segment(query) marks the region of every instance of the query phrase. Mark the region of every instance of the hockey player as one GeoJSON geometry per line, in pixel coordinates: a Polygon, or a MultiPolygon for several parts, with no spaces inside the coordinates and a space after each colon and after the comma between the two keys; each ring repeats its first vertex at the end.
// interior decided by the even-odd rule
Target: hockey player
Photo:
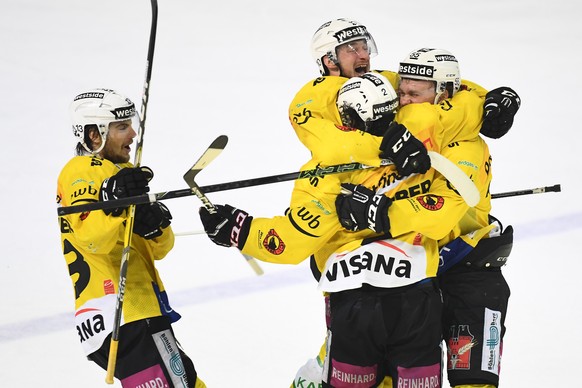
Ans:
{"type": "MultiPolygon", "coordinates": [[[[211,239],[219,245],[236,246],[244,252],[262,260],[280,263],[296,263],[313,253],[316,273],[320,273],[320,289],[330,292],[331,318],[330,328],[333,338],[330,342],[325,386],[351,386],[341,384],[345,379],[368,380],[369,386],[377,386],[385,375],[409,383],[417,377],[440,383],[440,297],[432,282],[438,263],[438,239],[448,234],[454,228],[454,222],[448,222],[447,211],[456,211],[455,203],[464,201],[443,183],[439,187],[443,194],[438,199],[452,204],[437,215],[431,215],[432,210],[416,210],[433,216],[433,221],[425,227],[423,219],[427,216],[417,217],[410,213],[407,198],[428,191],[435,175],[434,170],[403,180],[393,166],[381,169],[329,176],[296,182],[291,205],[285,217],[276,217],[272,219],[254,219],[243,211],[228,206],[220,206],[217,214],[212,215],[201,208],[201,218],[211,239]],[[382,224],[383,228],[370,235],[366,230],[355,234],[341,229],[334,218],[335,200],[339,184],[347,181],[365,183],[381,187],[389,187],[401,201],[393,201],[391,209],[408,214],[382,224]],[[387,305],[386,310],[401,311],[400,315],[386,321],[395,332],[415,327],[419,336],[384,339],[385,349],[390,349],[389,356],[372,345],[381,340],[377,332],[341,325],[347,321],[341,317],[351,298],[369,298],[377,298],[387,305]],[[384,268],[383,257],[398,257],[398,264],[386,264],[390,269],[381,276],[365,269],[368,265],[350,261],[356,256],[365,258],[373,269],[384,268]],[[402,311],[401,298],[422,310],[402,311]],[[371,239],[381,238],[389,229],[396,237],[374,243],[371,239]],[[361,341],[361,347],[353,344],[352,333],[361,341]],[[406,345],[400,347],[394,343],[403,341],[406,345]],[[388,357],[390,364],[378,361],[388,357]]],[[[340,99],[347,93],[370,98],[391,91],[380,75],[369,73],[351,80],[340,90],[340,99]]],[[[395,154],[402,151],[413,157],[420,151],[406,144],[395,152],[384,137],[384,152],[393,160],[407,160],[395,154]]],[[[437,122],[424,132],[432,149],[438,149],[442,131],[437,122]]],[[[477,96],[478,103],[473,105],[475,114],[467,115],[464,125],[479,128],[481,122],[482,102],[477,96]]],[[[372,312],[351,311],[360,319],[378,323],[378,316],[372,312]]],[[[342,135],[326,139],[330,148],[343,149],[342,135]]],[[[430,207],[431,195],[422,195],[423,205],[430,207]]],[[[312,119],[324,121],[322,117],[307,114],[308,122],[312,119]]],[[[320,162],[312,160],[305,168],[313,168],[320,162]]],[[[472,94],[465,91],[458,98],[471,98],[472,94]]],[[[396,142],[406,143],[411,137],[397,138],[396,142]]],[[[395,105],[388,103],[386,109],[394,109],[395,105]]],[[[315,106],[319,103],[316,99],[309,102],[315,106]]],[[[340,122],[339,127],[350,130],[340,122]]],[[[354,108],[358,106],[356,102],[349,105],[354,108]]]]}
{"type": "MultiPolygon", "coordinates": [[[[483,148],[479,141],[451,143],[442,153],[458,165],[463,167],[477,184],[486,185],[487,191],[485,196],[487,203],[485,207],[478,206],[465,214],[455,231],[440,241],[439,245],[445,247],[442,252],[443,263],[439,272],[439,279],[444,301],[443,322],[443,334],[447,347],[447,362],[448,378],[452,387],[498,387],[503,340],[506,329],[504,325],[510,293],[509,287],[501,271],[511,250],[513,231],[510,225],[504,232],[498,221],[489,214],[491,206],[487,180],[480,182],[478,171],[487,170],[491,175],[491,157],[484,155],[480,165],[473,163],[483,148]],[[496,228],[465,257],[463,253],[469,249],[462,237],[479,227],[483,228],[491,223],[496,228]]],[[[416,51],[401,63],[399,73],[401,79],[399,90],[401,107],[413,103],[440,103],[433,78],[411,72],[415,63],[422,62],[422,57],[430,53],[416,51]]],[[[496,128],[494,133],[486,132],[493,137],[500,137],[508,131],[521,102],[516,93],[511,88],[499,88],[490,92],[485,107],[490,116],[499,112],[501,105],[512,113],[497,119],[502,121],[491,125],[491,119],[486,120],[485,129],[496,128]]]]}
{"type": "MultiPolygon", "coordinates": [[[[346,231],[339,222],[335,209],[335,201],[341,189],[340,183],[362,183],[371,176],[355,172],[346,172],[309,180],[305,179],[296,181],[287,215],[270,218],[253,218],[248,213],[228,205],[216,205],[218,211],[212,215],[201,207],[200,214],[206,232],[212,241],[221,246],[233,246],[258,259],[275,263],[297,264],[314,254],[314,271],[320,275],[320,290],[330,293],[331,319],[323,387],[375,387],[387,376],[406,381],[419,378],[440,385],[441,335],[441,302],[435,279],[439,259],[437,238],[408,229],[411,221],[402,219],[401,230],[398,237],[383,240],[384,230],[378,233],[367,230],[356,233],[346,231]],[[352,306],[359,299],[365,300],[359,309],[352,306]],[[387,262],[390,256],[397,256],[395,264],[387,262]],[[362,257],[363,261],[350,259],[355,256],[362,257]]],[[[346,94],[358,88],[368,96],[388,94],[388,101],[397,101],[396,93],[385,78],[372,72],[350,79],[355,83],[344,86],[346,94]]],[[[391,165],[376,170],[375,178],[397,175],[395,167],[391,165]]],[[[412,151],[407,145],[395,151],[389,146],[386,151],[392,160],[399,160],[394,154],[412,151]]],[[[342,146],[335,138],[329,138],[329,147],[342,146]]],[[[449,230],[437,231],[438,224],[432,232],[436,236],[447,234],[449,230]]],[[[393,186],[405,191],[408,183],[403,181],[393,186]]],[[[317,166],[318,161],[312,160],[304,168],[311,169],[317,166]]],[[[435,173],[432,169],[417,177],[432,177],[435,173]]],[[[415,154],[419,147],[410,153],[415,154]]]]}
{"type": "MultiPolygon", "coordinates": [[[[464,170],[480,188],[481,202],[461,216],[457,225],[449,235],[439,241],[441,248],[441,265],[439,278],[444,300],[443,323],[443,332],[448,351],[447,356],[448,379],[452,387],[481,387],[492,388],[498,386],[502,343],[505,330],[504,324],[510,291],[500,268],[506,261],[512,247],[512,227],[503,231],[501,226],[489,213],[491,209],[489,187],[491,176],[491,158],[483,139],[477,138],[471,141],[453,142],[440,152],[464,170]],[[484,240],[475,239],[478,234],[483,236],[484,240]]],[[[451,110],[455,107],[444,99],[454,90],[441,83],[442,77],[437,75],[443,66],[444,59],[437,65],[436,57],[451,54],[430,49],[414,50],[400,65],[399,74],[401,78],[399,92],[401,108],[396,118],[412,114],[416,109],[416,115],[420,114],[423,104],[417,103],[439,104],[440,109],[451,110]],[[430,63],[434,64],[435,73],[431,76],[419,74],[418,69],[430,63]]],[[[495,110],[488,115],[498,115],[495,123],[486,123],[485,130],[494,137],[499,137],[508,131],[520,103],[519,96],[509,88],[499,88],[489,93],[486,108],[495,110]],[[503,104],[506,115],[498,107],[503,104]]],[[[350,224],[352,218],[359,219],[360,227],[367,227],[364,223],[367,219],[365,205],[348,197],[337,200],[341,208],[337,212],[350,224]]],[[[358,188],[362,194],[372,195],[376,193],[364,188],[358,188]]],[[[379,217],[387,216],[385,211],[378,210],[379,217]]],[[[436,188],[437,182],[433,181],[430,192],[436,188]]],[[[455,72],[450,69],[445,73],[450,74],[455,72]]]]}
{"type": "MultiPolygon", "coordinates": [[[[136,206],[126,283],[115,372],[123,387],[151,386],[204,388],[205,384],[199,379],[191,359],[184,353],[174,336],[172,325],[180,316],[170,307],[163,283],[155,266],[155,260],[163,259],[173,247],[174,235],[170,226],[172,217],[168,209],[161,203],[136,206]]],[[[63,168],[58,178],[57,203],[61,207],[102,200],[110,200],[144,194],[149,191],[148,183],[153,177],[153,171],[146,167],[133,167],[130,161],[130,147],[136,134],[131,122],[136,113],[133,102],[110,89],[94,89],[77,95],[70,107],[74,135],[78,138],[77,153],[63,168]]],[[[62,248],[75,293],[75,324],[80,343],[88,358],[106,370],[120,274],[127,208],[94,211],[59,217],[62,248]]]]}
{"type": "MultiPolygon", "coordinates": [[[[323,77],[307,83],[298,93],[290,106],[290,118],[298,136],[302,142],[312,153],[314,159],[320,160],[322,166],[356,161],[375,166],[380,164],[377,151],[383,139],[381,135],[385,132],[386,122],[378,115],[370,113],[366,117],[369,121],[366,127],[360,127],[364,132],[351,132],[343,131],[340,123],[339,113],[334,104],[339,90],[346,79],[370,70],[370,57],[377,53],[376,44],[365,26],[355,21],[347,19],[337,19],[323,24],[314,34],[311,45],[311,51],[323,77]],[[331,146],[329,141],[330,137],[344,139],[331,146]]],[[[414,115],[400,115],[399,120],[405,120],[406,125],[418,128],[424,125],[432,126],[431,121],[437,120],[449,130],[439,133],[440,139],[433,143],[449,144],[453,140],[473,139],[479,131],[462,133],[470,127],[459,127],[450,123],[455,120],[464,120],[463,116],[455,114],[455,111],[478,117],[482,113],[462,108],[472,96],[478,96],[484,99],[487,91],[467,81],[462,81],[462,93],[455,97],[452,88],[447,92],[449,97],[453,96],[453,104],[457,109],[451,112],[447,109],[428,115],[420,116],[416,121],[414,115]],[[461,133],[454,133],[454,128],[460,129],[461,133]],[[425,123],[420,122],[420,117],[424,117],[425,123]],[[464,101],[458,101],[462,96],[464,101]]],[[[499,109],[493,113],[489,111],[481,131],[491,137],[497,137],[508,130],[511,125],[514,112],[501,112],[505,105],[498,104],[499,109]]],[[[415,164],[425,165],[419,159],[427,156],[421,152],[413,157],[406,170],[399,169],[402,176],[412,173],[411,166],[415,164]]],[[[313,371],[322,366],[322,358],[309,360],[304,369],[313,371]]],[[[393,85],[398,85],[398,77],[394,72],[382,71],[381,73],[390,79],[393,85]]],[[[300,369],[296,381],[309,381],[300,369]]],[[[450,77],[455,83],[455,91],[459,86],[460,78],[450,77]]],[[[483,100],[477,102],[473,99],[471,104],[483,105],[483,100]]],[[[320,355],[325,354],[323,347],[320,355]]],[[[444,96],[440,91],[439,97],[444,96]]]]}
{"type": "MultiPolygon", "coordinates": [[[[345,19],[338,19],[323,24],[314,35],[311,48],[315,60],[323,77],[309,83],[298,93],[298,97],[290,107],[290,116],[300,139],[315,155],[331,164],[358,161],[371,165],[378,165],[375,152],[380,139],[362,134],[358,136],[338,131],[332,121],[337,120],[337,115],[331,107],[335,90],[341,86],[341,80],[328,75],[349,77],[370,68],[370,57],[377,53],[375,42],[365,27],[356,21],[345,19]],[[342,147],[331,147],[326,143],[329,136],[341,136],[345,139],[352,135],[350,141],[343,142],[342,147]],[[322,88],[325,82],[330,93],[327,98],[320,98],[322,93],[316,90],[322,88]],[[302,111],[307,106],[304,101],[309,102],[308,109],[304,115],[302,111]],[[302,119],[303,116],[311,116],[310,121],[302,119]],[[320,99],[312,98],[314,94],[320,99]],[[353,148],[345,149],[353,144],[353,148]]],[[[513,117],[519,107],[519,98],[510,88],[499,88],[486,94],[484,118],[480,131],[487,137],[498,138],[506,134],[513,122],[513,117]]],[[[296,383],[303,382],[307,386],[311,381],[317,387],[317,380],[310,380],[309,375],[315,375],[320,370],[325,349],[323,347],[317,359],[311,359],[297,374],[296,383]]],[[[439,119],[447,126],[452,127],[446,123],[451,119],[464,119],[454,113],[448,114],[452,106],[456,106],[458,111],[462,105],[453,97],[454,105],[441,110],[439,119]]],[[[472,90],[484,98],[486,91],[478,86],[463,80],[461,90],[472,90]]],[[[443,89],[436,94],[433,86],[431,103],[436,103],[443,99],[443,89]]],[[[390,78],[393,84],[397,84],[398,80],[392,72],[380,72],[390,78]]],[[[458,134],[448,132],[449,137],[442,142],[448,145],[448,140],[455,136],[459,139],[458,134]]],[[[374,134],[372,126],[368,125],[364,131],[374,134]]],[[[511,240],[509,227],[504,240],[511,240]]],[[[449,88],[447,96],[453,95],[453,89],[449,88]]],[[[431,67],[423,67],[420,72],[428,71],[431,67]]],[[[412,66],[409,70],[420,68],[412,66]]],[[[471,138],[470,133],[464,138],[471,138]]],[[[455,262],[450,260],[449,265],[455,262]]],[[[407,66],[406,60],[403,67],[407,66]]],[[[494,244],[505,245],[497,242],[494,244]]]]}

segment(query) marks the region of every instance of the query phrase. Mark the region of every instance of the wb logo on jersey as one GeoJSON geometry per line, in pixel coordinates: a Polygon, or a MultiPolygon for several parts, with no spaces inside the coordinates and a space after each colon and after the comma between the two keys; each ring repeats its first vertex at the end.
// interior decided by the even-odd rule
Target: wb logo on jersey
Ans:
{"type": "Polygon", "coordinates": [[[306,235],[312,237],[318,237],[318,236],[308,231],[309,230],[315,231],[320,225],[320,220],[319,222],[320,215],[314,215],[308,210],[304,206],[296,211],[290,211],[287,215],[294,228],[306,235]]]}

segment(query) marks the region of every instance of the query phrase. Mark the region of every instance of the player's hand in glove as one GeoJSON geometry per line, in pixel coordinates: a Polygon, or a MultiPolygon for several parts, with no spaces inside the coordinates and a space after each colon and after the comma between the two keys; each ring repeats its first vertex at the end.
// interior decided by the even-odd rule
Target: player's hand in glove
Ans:
{"type": "Polygon", "coordinates": [[[336,209],[341,225],[348,230],[353,231],[359,231],[367,228],[379,233],[389,233],[390,227],[390,221],[388,215],[388,209],[393,201],[385,195],[377,194],[373,191],[361,185],[346,184],[342,184],[342,193],[336,199],[336,209]]]}
{"type": "Polygon", "coordinates": [[[431,164],[426,148],[423,143],[412,135],[404,125],[394,122],[392,122],[384,136],[380,148],[380,158],[391,159],[394,163],[400,176],[404,177],[416,173],[425,173],[430,168],[431,164]]]}
{"type": "Polygon", "coordinates": [[[251,222],[253,217],[244,211],[235,208],[227,204],[225,205],[215,205],[216,212],[212,213],[204,207],[200,208],[199,213],[204,229],[208,236],[215,244],[227,247],[233,246],[242,249],[247,239],[249,233],[251,222]]]}
{"type": "Polygon", "coordinates": [[[507,133],[513,124],[514,116],[520,107],[521,103],[521,99],[515,91],[508,87],[500,87],[487,93],[484,105],[483,122],[480,133],[487,137],[496,139],[502,137],[507,133]]]}
{"type": "Polygon", "coordinates": [[[365,131],[373,135],[378,136],[384,136],[384,135],[390,127],[390,125],[393,121],[395,116],[391,111],[390,113],[385,113],[375,120],[371,121],[367,121],[365,125],[365,131]]]}
{"type": "MultiPolygon", "coordinates": [[[[104,180],[101,186],[99,195],[100,201],[106,201],[146,194],[149,190],[148,182],[153,178],[153,171],[147,167],[144,166],[135,168],[123,168],[116,174],[104,180]]],[[[106,215],[120,216],[124,208],[116,208],[114,209],[103,209],[106,215]]]]}
{"type": "Polygon", "coordinates": [[[171,224],[172,216],[168,208],[163,204],[155,201],[154,203],[144,204],[136,206],[133,230],[133,232],[146,239],[152,239],[161,236],[163,232],[162,229],[166,228],[171,224]]]}

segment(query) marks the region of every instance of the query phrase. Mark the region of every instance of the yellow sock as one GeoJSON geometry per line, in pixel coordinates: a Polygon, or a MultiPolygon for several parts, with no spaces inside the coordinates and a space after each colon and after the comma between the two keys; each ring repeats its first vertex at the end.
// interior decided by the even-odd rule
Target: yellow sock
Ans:
{"type": "Polygon", "coordinates": [[[378,387],[379,388],[393,388],[392,381],[391,377],[387,376],[386,376],[382,382],[378,387]]]}

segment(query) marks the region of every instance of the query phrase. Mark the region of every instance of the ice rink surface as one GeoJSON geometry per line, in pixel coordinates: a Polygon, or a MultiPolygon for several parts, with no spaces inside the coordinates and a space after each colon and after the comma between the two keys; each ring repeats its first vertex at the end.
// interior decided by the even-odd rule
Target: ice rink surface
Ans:
{"type": "MultiPolygon", "coordinates": [[[[159,3],[158,29],[142,162],[155,171],[152,192],[186,188],[181,176],[217,135],[226,134],[231,141],[223,153],[197,177],[201,185],[293,172],[310,158],[287,121],[288,104],[302,85],[319,74],[308,49],[312,34],[323,22],[339,17],[353,18],[366,25],[375,38],[380,54],[372,59],[374,69],[394,69],[409,51],[422,47],[443,47],[459,58],[463,77],[489,88],[512,86],[524,101],[509,135],[489,142],[494,161],[493,193],[561,183],[563,192],[494,200],[494,215],[515,228],[514,250],[504,271],[512,290],[502,364],[501,387],[557,387],[578,385],[582,346],[580,296],[582,205],[577,190],[581,189],[578,91],[582,90],[580,6],[572,1],[510,1],[388,2],[309,1],[279,2],[261,0],[200,2],[177,0],[159,3]]],[[[60,169],[74,154],[67,108],[74,95],[94,87],[114,88],[131,97],[139,107],[143,87],[150,20],[150,2],[143,0],[53,0],[3,0],[0,15],[0,174],[3,254],[0,263],[0,386],[5,387],[104,387],[104,372],[84,358],[72,321],[73,293],[60,246],[55,202],[56,180],[60,169]]],[[[184,316],[175,326],[176,334],[209,388],[288,388],[298,367],[316,354],[324,337],[323,302],[305,262],[296,267],[261,264],[266,274],[257,278],[235,249],[218,248],[203,235],[177,237],[175,249],[158,264],[174,308],[184,316]]],[[[280,215],[288,205],[292,184],[288,182],[210,194],[212,202],[234,204],[256,216],[280,215]]],[[[168,201],[176,233],[201,229],[195,196],[168,201]]]]}

